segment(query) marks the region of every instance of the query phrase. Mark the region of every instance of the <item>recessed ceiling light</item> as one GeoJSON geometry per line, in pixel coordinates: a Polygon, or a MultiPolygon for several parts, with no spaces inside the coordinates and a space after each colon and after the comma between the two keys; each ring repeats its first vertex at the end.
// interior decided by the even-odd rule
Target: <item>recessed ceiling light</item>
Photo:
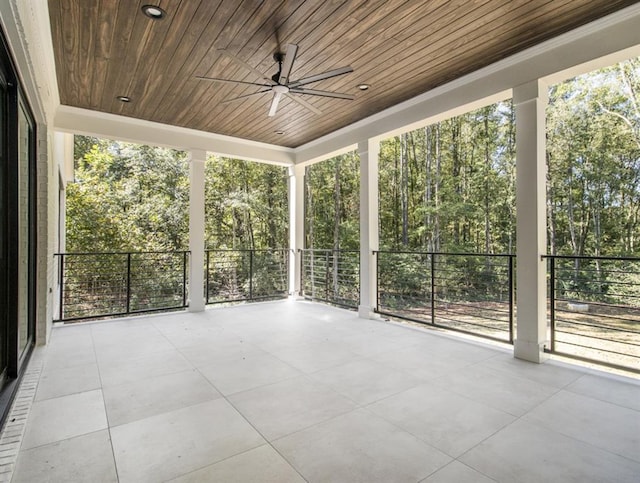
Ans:
{"type": "Polygon", "coordinates": [[[364,91],[368,90],[370,86],[371,85],[367,84],[362,83],[364,84],[360,84],[356,87],[361,90],[364,91]]]}
{"type": "Polygon", "coordinates": [[[163,18],[166,16],[166,12],[161,8],[155,5],[144,5],[141,9],[144,14],[150,18],[158,20],[163,18]]]}
{"type": "Polygon", "coordinates": [[[282,130],[278,130],[274,132],[279,135],[284,135],[285,133],[286,132],[282,130]]]}
{"type": "Polygon", "coordinates": [[[131,100],[131,98],[127,96],[117,96],[117,99],[122,102],[125,103],[129,103],[131,100]]]}

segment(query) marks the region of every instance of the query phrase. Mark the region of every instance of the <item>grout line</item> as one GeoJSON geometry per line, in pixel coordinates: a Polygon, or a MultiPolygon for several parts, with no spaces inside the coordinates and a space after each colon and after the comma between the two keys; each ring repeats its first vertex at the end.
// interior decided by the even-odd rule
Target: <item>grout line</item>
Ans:
{"type": "Polygon", "coordinates": [[[117,481],[121,481],[119,479],[118,468],[115,456],[115,451],[113,445],[113,440],[111,430],[111,424],[109,420],[109,414],[108,414],[106,402],[104,394],[102,376],[100,367],[100,363],[98,359],[95,343],[93,328],[90,328],[90,333],[92,346],[94,355],[96,362],[100,384],[100,390],[102,395],[102,399],[105,413],[105,417],[107,424],[107,429],[109,437],[109,443],[111,448],[112,454],[113,463],[117,481]]]}
{"type": "Polygon", "coordinates": [[[11,481],[24,436],[27,424],[28,416],[35,398],[39,380],[43,367],[43,360],[35,360],[34,353],[24,374],[19,389],[13,402],[0,438],[0,451],[2,454],[0,461],[0,482],[7,482],[11,481]]]}
{"type": "Polygon", "coordinates": [[[265,443],[271,447],[303,480],[308,482],[309,480],[303,476],[303,474],[274,446],[270,440],[265,437],[259,429],[255,427],[251,421],[249,421],[245,415],[226,397],[228,396],[223,396],[225,400],[254,430],[264,439],[265,443]]]}

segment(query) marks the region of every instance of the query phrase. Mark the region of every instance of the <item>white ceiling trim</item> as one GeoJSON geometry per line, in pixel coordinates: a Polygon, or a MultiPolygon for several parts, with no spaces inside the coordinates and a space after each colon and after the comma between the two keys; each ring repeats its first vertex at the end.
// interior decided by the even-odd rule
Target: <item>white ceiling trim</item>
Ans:
{"type": "Polygon", "coordinates": [[[237,158],[277,165],[288,166],[294,164],[294,149],[259,142],[149,121],[68,106],[58,106],[54,120],[54,128],[59,131],[151,145],[167,147],[183,150],[202,150],[222,156],[237,158]]]}

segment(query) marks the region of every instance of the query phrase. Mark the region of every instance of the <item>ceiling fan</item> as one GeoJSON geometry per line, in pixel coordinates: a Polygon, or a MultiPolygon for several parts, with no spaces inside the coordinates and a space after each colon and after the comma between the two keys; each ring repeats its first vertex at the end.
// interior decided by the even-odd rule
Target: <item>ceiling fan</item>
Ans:
{"type": "Polygon", "coordinates": [[[273,91],[273,96],[268,116],[275,116],[281,98],[286,95],[292,100],[318,115],[323,112],[297,95],[308,95],[353,100],[354,95],[305,88],[303,86],[323,80],[354,72],[350,66],[343,67],[290,82],[290,76],[299,46],[292,44],[288,44],[285,54],[278,52],[274,54],[274,59],[278,64],[278,72],[271,77],[268,77],[236,56],[225,50],[218,51],[237,64],[254,73],[265,82],[258,83],[227,79],[196,76],[200,80],[225,83],[258,86],[263,88],[262,90],[223,101],[223,104],[273,91]]]}

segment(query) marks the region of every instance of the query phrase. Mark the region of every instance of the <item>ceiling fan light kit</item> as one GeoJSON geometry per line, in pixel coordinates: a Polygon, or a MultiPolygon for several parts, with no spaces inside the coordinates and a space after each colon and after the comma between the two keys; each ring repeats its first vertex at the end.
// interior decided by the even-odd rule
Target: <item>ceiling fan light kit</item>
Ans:
{"type": "Polygon", "coordinates": [[[261,72],[233,54],[225,50],[219,50],[220,53],[226,56],[238,65],[257,75],[264,83],[258,83],[227,79],[196,76],[197,79],[215,82],[257,86],[263,88],[259,91],[229,99],[222,102],[224,104],[269,92],[273,93],[272,102],[268,113],[269,117],[275,117],[281,97],[285,96],[317,115],[323,112],[303,99],[298,95],[307,95],[348,100],[354,100],[354,95],[314,89],[308,89],[302,86],[354,72],[350,65],[293,81],[289,81],[298,50],[298,46],[294,44],[288,44],[285,53],[275,52],[274,59],[278,64],[278,72],[271,77],[267,77],[261,72]]]}

